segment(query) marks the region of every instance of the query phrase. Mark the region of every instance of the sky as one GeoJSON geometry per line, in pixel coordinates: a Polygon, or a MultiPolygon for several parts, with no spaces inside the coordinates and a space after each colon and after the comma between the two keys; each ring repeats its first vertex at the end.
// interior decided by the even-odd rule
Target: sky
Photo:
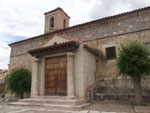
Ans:
{"type": "Polygon", "coordinates": [[[71,26],[82,23],[101,18],[105,17],[136,9],[148,6],[150,6],[150,0],[0,0],[0,69],[7,69],[8,67],[10,54],[11,50],[8,44],[21,40],[33,37],[44,33],[44,13],[48,11],[52,10],[58,7],[60,7],[71,17],[70,22],[70,26],[71,26]]]}

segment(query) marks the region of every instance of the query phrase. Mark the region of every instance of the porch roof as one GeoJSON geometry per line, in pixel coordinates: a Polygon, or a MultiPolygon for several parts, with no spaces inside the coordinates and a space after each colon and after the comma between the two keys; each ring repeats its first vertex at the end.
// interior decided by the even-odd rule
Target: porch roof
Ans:
{"type": "Polygon", "coordinates": [[[38,48],[32,49],[28,51],[29,53],[30,54],[35,57],[38,57],[44,55],[57,54],[55,53],[66,52],[73,51],[78,48],[80,44],[78,42],[71,40],[73,41],[69,41],[60,43],[57,44],[56,42],[56,44],[44,47],[40,47],[38,48]]]}
{"type": "Polygon", "coordinates": [[[44,55],[48,55],[49,53],[49,55],[58,53],[63,52],[72,52],[80,46],[78,45],[83,45],[84,49],[85,48],[90,52],[94,54],[99,56],[99,51],[96,49],[91,47],[85,43],[81,41],[72,39],[72,38],[56,34],[51,38],[50,39],[46,44],[45,42],[45,44],[38,48],[32,49],[28,51],[29,53],[30,54],[35,57],[38,57],[44,55]],[[52,40],[55,36],[57,36],[61,38],[66,39],[67,41],[59,43],[56,42],[52,45],[46,45],[48,42],[52,40]]]}

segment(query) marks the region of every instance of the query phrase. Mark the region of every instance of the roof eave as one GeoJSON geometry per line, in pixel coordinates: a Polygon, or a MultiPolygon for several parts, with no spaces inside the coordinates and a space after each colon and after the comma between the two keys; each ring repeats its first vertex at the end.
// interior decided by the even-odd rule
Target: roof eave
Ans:
{"type": "Polygon", "coordinates": [[[39,57],[40,56],[48,54],[46,53],[52,54],[57,53],[58,49],[60,53],[60,49],[63,53],[63,51],[73,51],[78,48],[80,44],[73,41],[69,41],[71,42],[68,42],[56,45],[44,47],[43,48],[39,48],[33,49],[28,51],[28,53],[35,57],[39,57]]]}

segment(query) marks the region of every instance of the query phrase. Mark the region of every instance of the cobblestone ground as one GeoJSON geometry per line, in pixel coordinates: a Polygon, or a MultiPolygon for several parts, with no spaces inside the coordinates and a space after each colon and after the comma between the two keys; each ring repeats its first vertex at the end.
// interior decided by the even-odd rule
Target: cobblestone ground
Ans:
{"type": "Polygon", "coordinates": [[[14,108],[7,105],[7,102],[4,102],[0,101],[0,113],[8,113],[13,111],[20,110],[15,108],[14,108]]]}
{"type": "MultiPolygon", "coordinates": [[[[150,113],[150,107],[149,105],[145,106],[135,106],[130,103],[126,102],[112,101],[100,101],[96,102],[92,102],[92,104],[84,109],[83,111],[77,112],[72,112],[75,113],[150,113]]],[[[0,113],[48,113],[48,111],[44,111],[39,108],[39,109],[35,111],[36,110],[23,109],[11,107],[7,105],[10,102],[2,102],[1,100],[0,105],[0,113]]]]}
{"type": "Polygon", "coordinates": [[[86,108],[85,109],[85,110],[98,111],[100,113],[150,113],[150,105],[142,106],[136,106],[129,102],[123,101],[112,101],[108,100],[110,101],[98,101],[94,102],[89,106],[86,108]]]}
{"type": "Polygon", "coordinates": [[[112,112],[115,113],[113,112],[122,113],[136,113],[134,111],[134,107],[131,103],[127,102],[112,101],[98,101],[94,102],[88,107],[85,109],[99,111],[100,113],[103,112],[112,112]]]}

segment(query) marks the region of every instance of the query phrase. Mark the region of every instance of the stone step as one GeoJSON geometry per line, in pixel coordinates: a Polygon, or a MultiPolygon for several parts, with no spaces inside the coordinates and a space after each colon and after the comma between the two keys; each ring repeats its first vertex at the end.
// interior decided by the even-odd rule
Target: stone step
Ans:
{"type": "Polygon", "coordinates": [[[24,103],[37,104],[35,103],[46,104],[56,104],[69,105],[78,105],[84,103],[83,101],[75,100],[76,99],[71,100],[67,99],[68,100],[58,99],[40,99],[30,98],[28,99],[20,99],[19,102],[24,103]]]}
{"type": "Polygon", "coordinates": [[[8,113],[71,113],[76,111],[68,111],[64,110],[66,111],[62,110],[52,110],[38,109],[39,110],[35,109],[20,109],[22,110],[18,110],[7,112],[8,113]]]}
{"type": "MultiPolygon", "coordinates": [[[[57,110],[32,110],[28,112],[37,113],[72,113],[74,111],[69,111],[57,110]]],[[[26,111],[25,113],[27,113],[26,111]]]]}
{"type": "Polygon", "coordinates": [[[76,97],[64,96],[36,96],[31,98],[40,99],[57,99],[68,100],[72,100],[76,99],[74,100],[78,99],[76,97]]]}
{"type": "Polygon", "coordinates": [[[24,108],[31,108],[31,109],[35,108],[33,109],[37,108],[37,109],[41,108],[47,110],[69,110],[73,111],[76,110],[80,110],[89,105],[89,103],[87,103],[79,105],[67,105],[53,104],[42,104],[38,103],[34,104],[30,103],[26,103],[22,102],[23,103],[19,102],[12,102],[14,103],[9,103],[9,105],[16,107],[17,107],[21,108],[19,107],[24,108]]]}

